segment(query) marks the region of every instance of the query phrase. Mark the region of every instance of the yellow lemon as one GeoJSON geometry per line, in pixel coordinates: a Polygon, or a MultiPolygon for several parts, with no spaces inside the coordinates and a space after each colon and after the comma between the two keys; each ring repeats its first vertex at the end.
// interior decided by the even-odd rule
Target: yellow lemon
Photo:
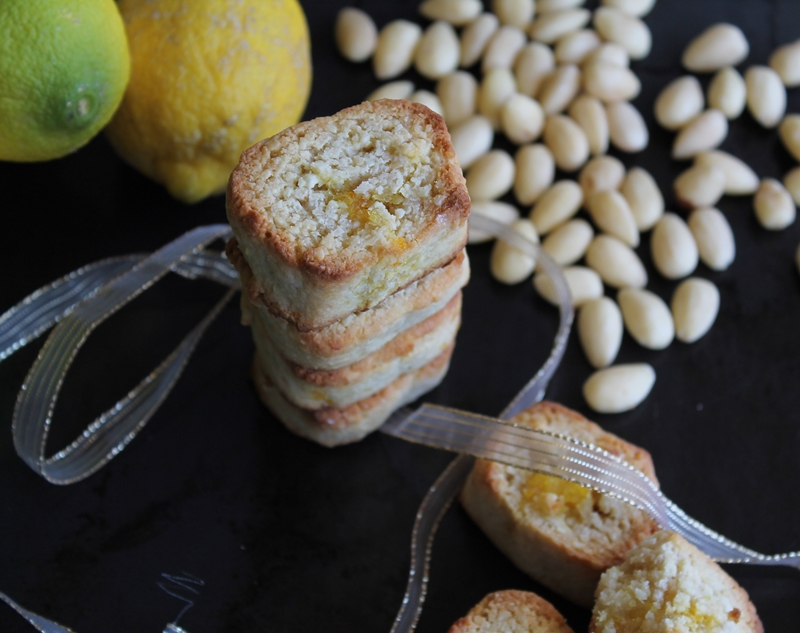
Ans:
{"type": "Polygon", "coordinates": [[[142,173],[165,185],[172,195],[186,202],[194,202],[223,190],[241,152],[252,144],[297,122],[304,111],[310,88],[311,72],[309,39],[305,17],[297,0],[120,0],[119,5],[128,35],[132,64],[131,79],[121,106],[105,132],[120,155],[142,173]]]}
{"type": "Polygon", "coordinates": [[[113,0],[1,0],[0,5],[0,160],[23,161],[41,161],[60,157],[87,143],[111,118],[122,97],[128,79],[130,66],[125,33],[121,18],[113,0]]]}

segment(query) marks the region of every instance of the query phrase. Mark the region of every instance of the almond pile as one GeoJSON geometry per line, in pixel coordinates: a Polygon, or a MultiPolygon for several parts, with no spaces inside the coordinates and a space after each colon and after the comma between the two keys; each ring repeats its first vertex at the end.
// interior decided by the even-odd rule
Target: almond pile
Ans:
{"type": "MultiPolygon", "coordinates": [[[[421,102],[445,117],[473,203],[472,211],[505,223],[544,248],[562,267],[578,314],[577,331],[588,361],[598,370],[583,386],[588,405],[599,412],[621,412],[637,406],[651,391],[656,373],[646,364],[613,367],[625,329],[643,348],[664,349],[674,340],[695,342],[711,328],[719,310],[719,292],[712,282],[692,276],[700,260],[713,270],[725,270],[734,260],[736,250],[732,227],[715,206],[723,195],[752,195],[757,220],[770,231],[792,225],[800,198],[800,166],[785,175],[784,181],[760,177],[741,159],[718,149],[728,134],[729,124],[746,110],[765,128],[776,128],[785,148],[800,161],[800,115],[786,114],[786,87],[800,85],[800,41],[777,49],[766,66],[752,66],[742,75],[734,68],[749,55],[749,43],[740,29],[732,24],[715,24],[688,43],[681,61],[690,73],[714,73],[706,95],[698,79],[689,73],[666,85],[654,103],[655,120],[675,134],[671,158],[693,162],[674,182],[675,201],[690,212],[687,219],[665,210],[664,198],[651,174],[640,167],[627,168],[607,152],[610,146],[624,153],[638,153],[648,146],[649,130],[633,103],[642,85],[629,63],[649,55],[652,35],[642,19],[653,7],[656,0],[604,0],[593,12],[583,7],[584,0],[494,0],[488,13],[479,0],[427,0],[419,6],[420,15],[432,21],[425,29],[407,20],[396,20],[378,30],[368,15],[357,9],[343,9],[335,27],[341,53],[353,62],[371,59],[376,77],[388,81],[367,99],[398,98],[421,102]],[[648,273],[635,251],[647,231],[654,268],[666,279],[680,280],[669,305],[646,289],[648,273]],[[411,80],[398,77],[411,67],[435,84],[433,90],[418,89],[411,80]],[[518,147],[514,156],[493,146],[499,134],[518,147]],[[497,200],[511,191],[518,205],[497,200]],[[616,301],[604,295],[606,287],[618,290],[616,301]],[[575,176],[556,181],[556,170],[575,176]],[[591,222],[576,216],[582,208],[591,222]],[[521,217],[519,207],[528,207],[527,217],[521,217]]],[[[517,284],[536,272],[536,262],[499,240],[491,256],[491,274],[501,283],[517,284]]],[[[556,303],[554,288],[545,274],[534,274],[534,288],[549,302],[556,303]]],[[[469,243],[488,241],[490,236],[472,230],[469,243]]]]}

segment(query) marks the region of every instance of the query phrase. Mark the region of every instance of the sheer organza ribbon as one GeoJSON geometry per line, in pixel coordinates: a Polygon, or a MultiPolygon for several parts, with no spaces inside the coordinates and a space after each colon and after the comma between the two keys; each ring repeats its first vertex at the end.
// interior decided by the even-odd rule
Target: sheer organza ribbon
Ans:
{"type": "MultiPolygon", "coordinates": [[[[149,420],[174,386],[204,332],[239,288],[237,273],[221,253],[204,250],[209,243],[231,235],[228,225],[212,225],[195,228],[149,256],[135,255],[104,260],[86,266],[42,288],[0,316],[0,362],[56,324],[21,388],[11,423],[15,447],[21,458],[37,473],[54,484],[71,484],[93,474],[124,449],[149,420]],[[206,278],[227,286],[227,292],[204,318],[151,374],[108,411],[91,423],[75,441],[49,458],[44,453],[60,388],[75,355],[96,326],[171,271],[190,279],[206,278]]],[[[537,266],[549,276],[559,300],[560,321],[549,358],[500,415],[498,419],[431,405],[396,411],[381,431],[402,439],[460,453],[431,487],[418,511],[412,537],[409,582],[392,633],[409,633],[415,629],[425,597],[433,541],[438,524],[468,475],[476,456],[555,476],[616,496],[648,512],[659,524],[680,533],[718,561],[800,567],[799,553],[764,555],[733,542],[690,518],[659,491],[648,478],[619,458],[595,446],[564,437],[516,427],[504,421],[542,399],[564,353],[574,315],[568,288],[558,265],[539,247],[504,225],[474,214],[471,226],[495,235],[537,260],[537,266]]],[[[0,592],[2,598],[41,632],[62,633],[70,630],[25,610],[0,592]]],[[[181,631],[172,623],[164,631],[181,631]]]]}

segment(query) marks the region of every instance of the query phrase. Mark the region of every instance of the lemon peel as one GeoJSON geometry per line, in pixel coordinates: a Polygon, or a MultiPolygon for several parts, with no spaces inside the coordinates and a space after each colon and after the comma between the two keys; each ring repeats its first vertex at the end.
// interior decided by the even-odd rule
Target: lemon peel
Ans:
{"type": "Polygon", "coordinates": [[[4,0],[0,5],[0,159],[23,162],[48,160],[61,157],[86,144],[109,121],[121,100],[129,77],[130,63],[125,32],[121,17],[113,0],[4,0]]]}
{"type": "Polygon", "coordinates": [[[121,106],[105,132],[115,149],[127,162],[147,176],[165,185],[172,195],[188,204],[223,191],[242,151],[263,138],[269,137],[300,120],[310,91],[311,69],[308,29],[302,9],[296,0],[267,0],[260,2],[229,0],[120,0],[119,7],[124,19],[131,52],[132,65],[131,80],[121,106]]]}

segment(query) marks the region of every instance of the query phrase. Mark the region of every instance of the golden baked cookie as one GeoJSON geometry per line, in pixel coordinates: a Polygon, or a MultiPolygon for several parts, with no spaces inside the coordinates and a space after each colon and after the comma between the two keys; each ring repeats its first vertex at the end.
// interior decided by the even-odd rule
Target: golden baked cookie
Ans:
{"type": "Polygon", "coordinates": [[[548,602],[535,593],[515,590],[505,590],[489,594],[463,617],[451,626],[448,633],[573,633],[561,614],[548,602]]]}
{"type": "Polygon", "coordinates": [[[241,307],[243,324],[250,325],[257,314],[275,347],[287,361],[309,368],[332,370],[351,365],[382,348],[396,336],[440,311],[469,280],[470,270],[466,250],[461,250],[452,261],[430,272],[420,279],[397,291],[373,308],[352,314],[336,322],[315,330],[299,330],[292,322],[273,314],[262,300],[262,295],[255,289],[252,273],[235,240],[231,238],[226,249],[228,257],[238,270],[242,285],[241,307]]]}
{"type": "Polygon", "coordinates": [[[416,370],[430,362],[453,344],[460,324],[461,296],[460,291],[444,308],[421,322],[402,332],[382,347],[364,358],[348,366],[331,370],[312,369],[286,361],[280,354],[257,313],[253,315],[252,330],[258,356],[265,372],[287,400],[300,407],[310,409],[333,407],[341,408],[361,400],[382,389],[402,375],[416,370]]]}
{"type": "Polygon", "coordinates": [[[257,392],[262,401],[287,428],[294,433],[329,447],[358,441],[379,427],[393,411],[415,400],[438,385],[446,374],[453,349],[452,345],[428,364],[415,371],[403,375],[378,392],[349,406],[340,408],[331,407],[315,410],[305,409],[288,402],[264,372],[258,356],[254,358],[252,373],[257,392]]]}
{"type": "MultiPolygon", "coordinates": [[[[495,545],[518,567],[538,581],[578,604],[591,608],[595,588],[602,572],[623,560],[629,549],[657,530],[659,526],[646,513],[618,499],[561,479],[485,460],[478,460],[461,493],[462,505],[495,545]]],[[[542,402],[510,419],[513,424],[567,436],[596,445],[623,458],[657,483],[650,455],[645,451],[602,429],[576,412],[555,403],[542,402]]]]}
{"type": "Polygon", "coordinates": [[[621,564],[606,571],[599,582],[593,614],[589,629],[590,633],[763,633],[763,626],[746,591],[709,557],[676,533],[664,530],[654,534],[632,549],[621,564]]]}
{"type": "Polygon", "coordinates": [[[244,152],[230,179],[227,194],[227,217],[259,290],[272,312],[293,322],[300,330],[315,329],[334,322],[352,313],[374,307],[390,295],[455,258],[466,242],[470,201],[444,120],[425,106],[405,101],[384,100],[362,103],[331,116],[303,122],[257,144],[244,152]]]}

